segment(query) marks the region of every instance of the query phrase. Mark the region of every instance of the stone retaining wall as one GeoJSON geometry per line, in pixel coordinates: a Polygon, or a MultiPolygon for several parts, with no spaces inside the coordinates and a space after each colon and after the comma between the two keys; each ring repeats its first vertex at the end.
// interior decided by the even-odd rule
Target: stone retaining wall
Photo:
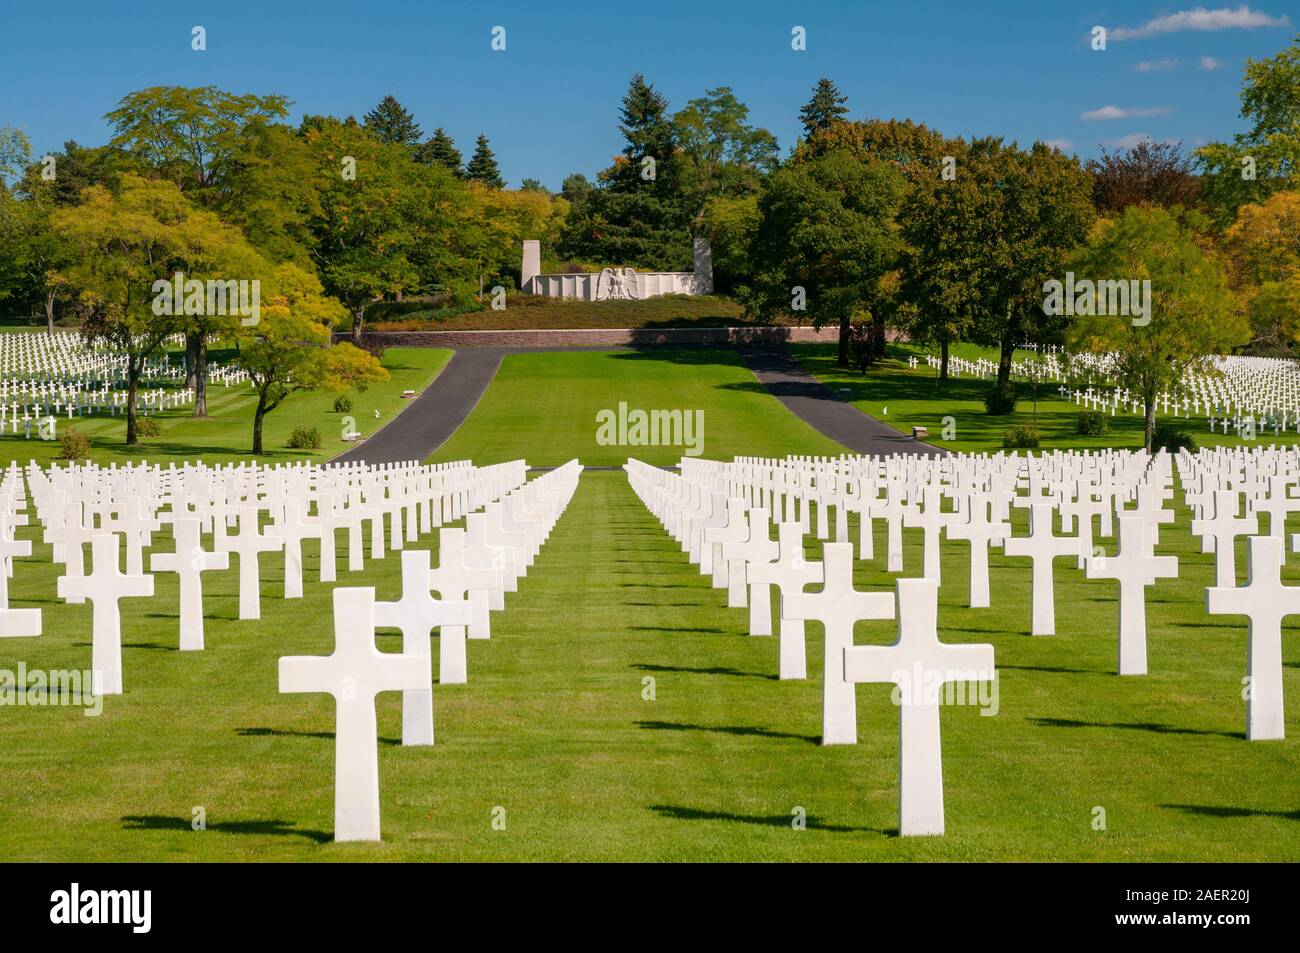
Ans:
{"type": "MultiPolygon", "coordinates": [[[[633,329],[597,329],[397,331],[363,332],[364,341],[386,347],[439,347],[454,348],[491,346],[508,347],[596,347],[688,345],[695,346],[772,342],[815,342],[832,343],[838,340],[838,327],[830,326],[817,329],[809,327],[774,327],[633,329]]],[[[348,340],[350,336],[345,333],[335,336],[340,340],[348,340]]]]}

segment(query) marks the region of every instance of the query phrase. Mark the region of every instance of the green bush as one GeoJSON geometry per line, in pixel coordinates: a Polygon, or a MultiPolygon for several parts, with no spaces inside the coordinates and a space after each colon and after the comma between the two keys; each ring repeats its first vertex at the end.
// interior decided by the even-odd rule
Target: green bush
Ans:
{"type": "Polygon", "coordinates": [[[1039,433],[1034,425],[1016,425],[1007,429],[1004,433],[1002,447],[1009,449],[1033,449],[1039,447],[1039,433]]]}
{"type": "Polygon", "coordinates": [[[1194,453],[1197,449],[1197,444],[1191,433],[1177,424],[1169,423],[1164,423],[1155,425],[1152,443],[1153,451],[1164,449],[1173,454],[1184,449],[1194,453]]]}
{"type": "Polygon", "coordinates": [[[340,396],[335,399],[333,407],[334,412],[339,413],[349,413],[353,408],[353,403],[351,397],[345,394],[340,396]]]}
{"type": "Polygon", "coordinates": [[[1103,411],[1085,410],[1078,413],[1077,428],[1077,433],[1081,435],[1094,436],[1103,435],[1109,433],[1109,423],[1107,415],[1103,411]]]}
{"type": "Polygon", "coordinates": [[[147,417],[137,418],[136,425],[136,430],[137,436],[144,437],[156,437],[161,435],[162,431],[161,425],[156,419],[147,417]]]}
{"type": "Polygon", "coordinates": [[[292,432],[287,442],[287,446],[291,449],[297,449],[301,450],[321,448],[321,437],[318,428],[311,428],[297,427],[292,432]]]}
{"type": "Polygon", "coordinates": [[[90,442],[87,436],[73,427],[67,427],[60,439],[61,455],[63,459],[75,461],[83,460],[88,457],[90,449],[90,442]]]}
{"type": "Polygon", "coordinates": [[[995,384],[988,392],[984,399],[987,414],[993,416],[1003,416],[1011,414],[1015,409],[1017,401],[1014,385],[1009,383],[1006,387],[1000,387],[995,384]]]}

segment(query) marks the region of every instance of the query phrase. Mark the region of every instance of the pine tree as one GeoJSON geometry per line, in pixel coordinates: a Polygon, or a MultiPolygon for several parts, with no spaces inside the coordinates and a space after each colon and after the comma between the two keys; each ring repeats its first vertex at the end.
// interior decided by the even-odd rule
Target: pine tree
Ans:
{"type": "Polygon", "coordinates": [[[805,130],[805,138],[810,138],[816,130],[828,128],[835,123],[843,120],[840,118],[850,111],[843,105],[847,100],[847,96],[841,95],[836,85],[829,78],[821,78],[814,89],[812,99],[800,110],[800,118],[805,130]]]}
{"type": "Polygon", "coordinates": [[[632,78],[621,105],[619,129],[627,141],[622,151],[626,161],[617,165],[610,176],[610,186],[616,191],[639,191],[644,182],[664,179],[675,154],[676,144],[676,132],[668,112],[669,102],[647,82],[643,74],[637,73],[632,78]],[[654,160],[654,180],[646,179],[647,157],[654,160]]]}
{"type": "Polygon", "coordinates": [[[454,141],[440,126],[427,141],[417,148],[416,161],[426,164],[441,164],[458,176],[462,176],[465,172],[462,168],[462,155],[455,145],[454,141]]]}
{"type": "Polygon", "coordinates": [[[500,189],[505,187],[505,182],[501,176],[500,171],[486,136],[480,133],[476,141],[475,151],[465,169],[465,177],[480,181],[493,188],[500,189]]]}
{"type": "Polygon", "coordinates": [[[404,108],[396,98],[388,94],[373,110],[364,116],[365,127],[382,142],[416,147],[420,141],[421,131],[412,114],[404,108]]]}

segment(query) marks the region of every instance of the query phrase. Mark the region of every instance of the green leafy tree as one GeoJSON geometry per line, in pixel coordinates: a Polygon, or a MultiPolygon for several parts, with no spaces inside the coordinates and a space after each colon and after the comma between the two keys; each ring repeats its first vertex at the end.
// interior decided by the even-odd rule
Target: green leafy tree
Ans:
{"type": "Polygon", "coordinates": [[[1300,37],[1272,59],[1247,59],[1241,93],[1240,116],[1251,124],[1248,131],[1234,136],[1232,143],[1212,142],[1197,150],[1196,157],[1203,173],[1202,196],[1220,226],[1228,225],[1241,205],[1263,201],[1271,193],[1294,186],[1300,171],[1300,37]]]}
{"type": "Polygon", "coordinates": [[[486,135],[480,134],[477,138],[474,152],[466,166],[465,177],[469,179],[479,181],[492,188],[501,189],[505,187],[505,183],[502,177],[494,155],[489,145],[486,135]]]}
{"type": "Polygon", "coordinates": [[[324,295],[320,284],[312,274],[287,263],[276,268],[268,281],[273,293],[259,323],[241,332],[238,362],[247,371],[258,396],[253,425],[252,454],[264,454],[263,427],[265,416],[276,409],[294,391],[323,387],[330,390],[364,389],[369,383],[387,379],[388,373],[371,354],[344,342],[331,346],[331,329],[337,317],[345,313],[339,303],[324,295]]]}
{"type": "Polygon", "coordinates": [[[842,117],[848,113],[848,108],[844,105],[847,101],[847,96],[842,95],[834,82],[827,78],[820,78],[815,86],[811,100],[800,109],[800,120],[803,126],[805,139],[810,139],[816,131],[829,128],[836,123],[842,121],[842,117]]]}
{"type": "Polygon", "coordinates": [[[364,124],[367,130],[385,144],[397,145],[415,149],[420,143],[421,131],[412,114],[393,95],[386,95],[375,108],[365,115],[364,124]]]}
{"type": "Polygon", "coordinates": [[[751,248],[756,270],[754,306],[768,318],[780,314],[803,317],[795,303],[804,295],[815,327],[836,323],[839,328],[839,363],[848,367],[852,318],[880,307],[886,293],[880,281],[895,265],[902,246],[894,220],[906,188],[905,176],[890,163],[861,158],[841,149],[787,165],[769,177],[758,204],[760,220],[751,248]]]}
{"type": "Polygon", "coordinates": [[[417,161],[427,164],[438,163],[459,177],[463,175],[462,157],[451,136],[447,134],[443,128],[439,127],[428,140],[419,147],[416,154],[417,161]]]}
{"type": "Polygon", "coordinates": [[[287,116],[290,101],[283,95],[234,94],[211,86],[202,87],[156,86],[128,94],[104,117],[116,130],[109,145],[124,150],[207,205],[211,205],[233,169],[246,127],[267,124],[287,116]]]}
{"type": "Polygon", "coordinates": [[[1080,280],[1150,280],[1151,306],[1148,322],[1115,315],[1073,317],[1068,336],[1072,348],[1113,355],[1116,383],[1136,394],[1144,403],[1146,449],[1152,449],[1157,397],[1163,392],[1179,395],[1192,372],[1208,371],[1211,356],[1225,353],[1249,339],[1248,327],[1236,308],[1223,265],[1198,242],[1197,235],[1172,212],[1156,207],[1131,206],[1114,220],[1102,223],[1088,244],[1069,263],[1080,280]]]}
{"type": "Polygon", "coordinates": [[[692,231],[696,231],[702,222],[706,206],[715,198],[739,196],[756,193],[764,175],[770,173],[779,163],[777,139],[767,130],[750,126],[747,122],[749,108],[737,99],[729,86],[707,90],[705,96],[692,100],[673,117],[685,201],[692,216],[692,231]]]}

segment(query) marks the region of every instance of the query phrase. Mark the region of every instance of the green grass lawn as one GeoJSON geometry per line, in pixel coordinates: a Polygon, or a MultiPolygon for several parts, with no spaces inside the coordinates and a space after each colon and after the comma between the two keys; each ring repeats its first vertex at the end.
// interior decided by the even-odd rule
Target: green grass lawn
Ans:
{"type": "MultiPolygon", "coordinates": [[[[83,418],[58,418],[58,434],[70,425],[91,437],[93,462],[106,463],[146,460],[156,462],[202,461],[213,465],[251,458],[253,416],[256,408],[256,394],[249,384],[225,386],[210,383],[208,393],[209,419],[193,420],[189,406],[155,416],[162,426],[161,436],[142,438],[139,448],[125,447],[126,417],[105,415],[83,418]]],[[[321,390],[294,393],[264,419],[264,462],[306,459],[324,461],[351,446],[342,440],[342,414],[332,410],[337,393],[321,390]],[[323,444],[319,451],[287,449],[286,442],[294,427],[318,428],[323,444]]],[[[405,389],[421,392],[450,360],[451,352],[443,349],[391,348],[384,352],[383,363],[391,378],[360,393],[351,392],[356,429],[368,437],[410,403],[400,396],[405,389]]],[[[60,456],[59,442],[39,440],[35,426],[30,439],[20,430],[0,436],[0,459],[47,463],[60,456]]],[[[216,350],[212,359],[226,362],[231,358],[216,350]]]]}
{"type": "MultiPolygon", "coordinates": [[[[1037,424],[1043,449],[1067,449],[1140,448],[1144,443],[1144,423],[1141,416],[1121,413],[1109,419],[1110,433],[1099,436],[1083,436],[1076,433],[1078,414],[1084,408],[1058,395],[1059,384],[1040,384],[1036,410],[1028,383],[1017,384],[1021,398],[1015,414],[995,418],[986,414],[983,400],[992,383],[972,376],[952,377],[941,387],[937,369],[925,366],[924,355],[938,351],[911,344],[890,345],[887,359],[864,375],[837,366],[835,344],[801,344],[791,346],[801,364],[840,395],[868,414],[906,433],[918,425],[929,428],[928,442],[956,451],[977,452],[1000,449],[1004,432],[1014,425],[1037,424]],[[955,432],[952,439],[944,439],[945,417],[951,417],[955,432]],[[922,361],[914,370],[906,364],[910,354],[922,361]]],[[[1199,446],[1239,445],[1278,442],[1290,444],[1300,440],[1295,433],[1272,435],[1261,432],[1256,441],[1245,441],[1233,434],[1210,433],[1206,417],[1170,418],[1189,430],[1199,446]]],[[[969,345],[954,345],[951,354],[971,360],[981,357],[997,360],[996,352],[969,345]]],[[[1031,356],[1028,352],[1017,352],[1016,360],[1031,356]]]]}
{"type": "MultiPolygon", "coordinates": [[[[207,650],[177,653],[175,576],[157,575],[157,599],[124,601],[124,695],[107,699],[99,718],[68,707],[0,708],[0,857],[11,860],[1294,860],[1299,857],[1300,645],[1289,627],[1285,641],[1288,740],[1253,743],[1244,740],[1245,620],[1205,615],[1203,589],[1212,579],[1211,557],[1196,552],[1181,505],[1178,526],[1162,529],[1160,550],[1182,557],[1180,576],[1149,589],[1150,676],[1116,676],[1115,583],[1085,580],[1067,559],[1057,561],[1057,636],[1029,637],[1028,562],[993,554],[991,610],[968,610],[965,544],[945,545],[939,620],[945,642],[993,642],[1001,676],[996,717],[955,706],[942,712],[947,835],[933,838],[897,837],[898,714],[884,685],[858,687],[859,745],[821,748],[820,629],[810,623],[807,682],[776,681],[778,640],[746,636],[746,612],[729,609],[652,518],[619,473],[588,473],[529,575],[493,619],[493,638],[469,643],[469,685],[435,688],[437,746],[402,749],[398,694],[378,700],[383,843],[332,844],[334,704],[328,696],[277,694],[278,657],[331,652],[330,587],[315,583],[315,549],[308,549],[304,600],[282,600],[278,556],[263,561],[263,620],[236,622],[236,571],[206,574],[207,650]],[[206,810],[207,830],[190,830],[195,807],[206,810]],[[807,830],[791,829],[794,808],[806,810],[807,830]],[[1106,810],[1106,830],[1092,829],[1096,807],[1106,810]],[[491,825],[496,807],[505,809],[506,829],[491,825]]],[[[90,607],[58,603],[48,548],[37,543],[33,559],[19,559],[11,589],[14,604],[46,611],[42,638],[0,640],[0,669],[89,667],[90,607]]],[[[392,555],[339,583],[375,585],[382,600],[398,596],[398,558],[392,555]]],[[[881,526],[875,563],[858,563],[859,587],[888,587],[881,526]]],[[[893,641],[892,622],[860,623],[858,643],[893,641]]],[[[906,532],[906,575],[921,572],[919,530],[906,532]]],[[[1300,584],[1300,561],[1292,560],[1287,581],[1300,584]]],[[[401,644],[394,633],[378,640],[390,652],[401,644]]]]}
{"type": "Polygon", "coordinates": [[[703,411],[703,456],[726,460],[734,455],[841,454],[845,449],[807,426],[770,395],[732,349],[657,349],[519,354],[505,357],[499,373],[465,423],[432,459],[438,461],[472,459],[479,466],[523,457],[535,465],[554,465],[576,458],[589,465],[622,465],[630,455],[658,464],[676,463],[683,454],[683,446],[604,446],[597,443],[597,415],[602,409],[617,412],[621,401],[631,409],[703,411]]]}

